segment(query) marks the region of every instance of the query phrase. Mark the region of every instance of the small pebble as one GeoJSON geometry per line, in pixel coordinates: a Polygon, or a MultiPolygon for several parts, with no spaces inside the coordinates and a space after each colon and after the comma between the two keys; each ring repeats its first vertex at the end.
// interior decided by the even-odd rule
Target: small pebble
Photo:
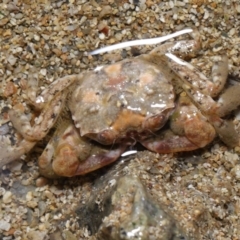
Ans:
{"type": "Polygon", "coordinates": [[[48,184],[49,183],[49,179],[48,179],[44,177],[39,177],[36,181],[36,186],[38,187],[42,187],[48,184]]]}
{"type": "Polygon", "coordinates": [[[0,220],[0,230],[7,231],[11,228],[11,224],[9,223],[4,220],[0,220]]]}
{"type": "Polygon", "coordinates": [[[12,200],[12,193],[10,191],[6,191],[4,195],[3,196],[3,200],[2,198],[3,202],[4,203],[7,204],[5,203],[10,203],[12,200]]]}
{"type": "Polygon", "coordinates": [[[15,64],[17,60],[17,58],[12,55],[11,54],[8,58],[8,61],[12,66],[15,65],[15,64]]]}
{"type": "Polygon", "coordinates": [[[39,204],[35,201],[28,201],[27,204],[28,207],[33,209],[37,207],[38,205],[39,204]]]}
{"type": "Polygon", "coordinates": [[[233,168],[231,172],[235,175],[236,179],[240,180],[240,165],[239,164],[237,165],[233,168]]]}
{"type": "Polygon", "coordinates": [[[41,69],[40,72],[41,75],[46,76],[47,72],[47,70],[45,69],[41,69]]]}
{"type": "Polygon", "coordinates": [[[0,196],[3,196],[6,192],[6,190],[2,187],[0,187],[0,196]]]}
{"type": "Polygon", "coordinates": [[[28,232],[27,236],[28,238],[26,239],[35,240],[43,240],[45,239],[47,235],[46,232],[42,231],[31,231],[29,232],[28,232]]]}
{"type": "Polygon", "coordinates": [[[31,201],[33,198],[33,192],[29,191],[31,192],[27,192],[26,196],[26,200],[29,201],[31,201]]]}

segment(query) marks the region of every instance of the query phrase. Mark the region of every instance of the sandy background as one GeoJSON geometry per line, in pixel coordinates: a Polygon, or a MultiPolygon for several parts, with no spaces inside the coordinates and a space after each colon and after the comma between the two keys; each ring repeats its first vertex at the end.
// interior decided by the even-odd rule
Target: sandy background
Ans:
{"type": "MultiPolygon", "coordinates": [[[[168,155],[160,155],[145,151],[129,158],[120,160],[112,166],[83,177],[68,179],[50,180],[40,177],[36,161],[49,137],[37,145],[32,153],[5,167],[0,172],[0,239],[6,240],[17,239],[32,240],[59,239],[71,240],[80,239],[194,239],[235,240],[240,239],[240,174],[239,147],[232,149],[228,148],[218,139],[204,149],[186,154],[168,155]]],[[[14,139],[14,130],[9,122],[7,110],[17,103],[26,104],[26,86],[29,79],[37,79],[38,89],[42,90],[59,77],[92,69],[97,66],[148,52],[153,46],[135,47],[128,51],[124,50],[95,57],[86,57],[86,52],[104,46],[132,39],[140,39],[161,36],[188,27],[196,27],[202,36],[203,48],[198,57],[190,61],[209,77],[214,56],[225,52],[229,58],[229,80],[236,84],[240,78],[239,64],[240,30],[240,3],[236,0],[227,1],[209,0],[159,1],[96,0],[88,1],[83,0],[55,1],[42,0],[34,1],[2,0],[0,4],[0,105],[1,109],[0,132],[1,141],[14,139]]],[[[235,126],[239,130],[238,111],[233,114],[235,126]]]]}

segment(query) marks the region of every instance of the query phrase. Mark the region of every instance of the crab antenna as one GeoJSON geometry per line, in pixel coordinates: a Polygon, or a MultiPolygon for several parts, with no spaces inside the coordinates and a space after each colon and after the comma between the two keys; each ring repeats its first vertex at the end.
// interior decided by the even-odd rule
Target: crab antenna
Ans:
{"type": "Polygon", "coordinates": [[[192,29],[186,29],[179,31],[175,32],[175,33],[160,37],[154,38],[145,39],[135,40],[125,42],[116,44],[98,49],[97,49],[93,51],[89,52],[89,55],[95,55],[111,51],[118,49],[126,48],[131,46],[146,45],[157,44],[165,41],[170,39],[184,34],[189,33],[193,31],[192,29]]]}

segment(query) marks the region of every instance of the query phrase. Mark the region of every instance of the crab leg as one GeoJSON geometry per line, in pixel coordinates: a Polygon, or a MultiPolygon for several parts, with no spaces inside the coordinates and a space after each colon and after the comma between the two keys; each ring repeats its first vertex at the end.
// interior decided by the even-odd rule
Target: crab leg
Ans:
{"type": "Polygon", "coordinates": [[[44,102],[48,102],[52,100],[57,93],[62,92],[66,89],[73,83],[78,80],[82,79],[83,78],[83,74],[79,73],[81,74],[73,75],[69,75],[58,79],[53,82],[47,89],[42,92],[38,99],[41,101],[41,98],[44,102]]]}
{"type": "Polygon", "coordinates": [[[6,143],[2,141],[0,141],[0,150],[1,154],[0,161],[0,168],[5,165],[17,159],[18,159],[24,154],[28,152],[33,148],[36,143],[37,142],[33,142],[29,141],[23,139],[23,140],[18,143],[17,146],[9,146],[9,143],[6,143]]]}
{"type": "Polygon", "coordinates": [[[67,121],[60,122],[60,127],[56,132],[42,154],[39,158],[39,166],[41,174],[45,176],[50,178],[54,178],[59,176],[63,176],[70,177],[78,175],[82,175],[100,168],[113,162],[124,152],[126,146],[122,145],[121,147],[115,146],[111,146],[110,149],[98,146],[97,146],[88,139],[80,136],[79,132],[71,122],[67,121]]]}
{"type": "Polygon", "coordinates": [[[63,93],[59,92],[44,108],[40,115],[36,118],[34,119],[35,123],[32,127],[30,122],[31,120],[28,116],[24,114],[24,109],[17,107],[14,108],[10,110],[9,115],[11,121],[14,127],[17,131],[19,133],[26,139],[30,141],[35,141],[40,140],[45,137],[48,132],[52,126],[53,126],[56,121],[58,116],[61,111],[65,101],[66,95],[66,93],[63,93]]]}
{"type": "Polygon", "coordinates": [[[37,141],[45,137],[47,133],[52,126],[55,122],[62,108],[65,97],[58,94],[47,106],[37,119],[36,117],[34,126],[31,126],[30,119],[24,112],[24,108],[20,105],[15,105],[9,112],[9,116],[12,123],[17,132],[21,135],[21,139],[19,139],[14,147],[9,146],[9,142],[8,144],[2,141],[0,143],[0,149],[1,153],[0,162],[0,167],[11,162],[12,161],[19,158],[24,154],[28,152],[33,148],[37,141]]]}
{"type": "MultiPolygon", "coordinates": [[[[193,71],[193,67],[188,63],[180,59],[171,53],[167,53],[166,55],[169,59],[168,63],[171,69],[180,77],[179,81],[182,82],[182,87],[186,92],[191,99],[196,103],[201,111],[206,115],[209,122],[212,123],[216,131],[224,143],[232,147],[238,145],[238,136],[235,130],[232,122],[223,120],[219,116],[220,104],[216,103],[208,94],[215,96],[222,88],[225,82],[226,82],[227,74],[225,70],[223,72],[222,68],[226,68],[227,63],[227,59],[224,55],[221,59],[218,64],[219,66],[213,69],[214,78],[213,76],[213,82],[208,81],[206,77],[202,74],[197,71],[193,71]],[[216,70],[219,69],[219,71],[216,70]]],[[[239,103],[240,101],[234,101],[239,103]]],[[[235,102],[235,107],[237,105],[235,102]]],[[[235,92],[235,96],[237,95],[235,92]]]]}
{"type": "Polygon", "coordinates": [[[169,53],[173,53],[179,56],[184,57],[192,57],[196,55],[199,51],[201,48],[201,39],[200,35],[198,31],[194,31],[190,34],[193,38],[193,40],[185,40],[167,43],[164,44],[157,47],[153,49],[150,53],[151,54],[159,55],[160,56],[169,53]]]}
{"type": "Polygon", "coordinates": [[[22,155],[31,150],[38,140],[43,139],[51,128],[55,123],[64,105],[67,93],[64,90],[76,80],[82,77],[80,73],[79,75],[72,75],[61,78],[56,81],[50,85],[50,87],[44,90],[40,96],[36,98],[36,85],[34,81],[30,81],[31,88],[28,89],[27,95],[29,96],[29,100],[38,110],[42,110],[40,115],[34,119],[34,123],[31,124],[32,118],[25,114],[25,110],[21,104],[15,105],[9,112],[9,116],[12,123],[17,132],[24,138],[20,140],[15,147],[11,147],[3,142],[0,143],[0,150],[3,150],[1,156],[1,160],[0,162],[2,166],[18,158],[22,155]]]}
{"type": "Polygon", "coordinates": [[[228,61],[227,56],[219,56],[218,62],[215,63],[212,69],[212,81],[209,81],[207,77],[200,72],[195,69],[192,65],[185,61],[179,58],[171,53],[166,53],[165,56],[167,56],[169,60],[168,59],[168,64],[171,69],[180,77],[182,82],[184,82],[186,85],[190,85],[191,88],[199,90],[204,94],[208,96],[214,97],[216,96],[220,93],[224,86],[226,82],[228,73],[228,61]]]}
{"type": "Polygon", "coordinates": [[[56,80],[47,87],[40,95],[36,97],[36,89],[35,82],[31,82],[30,80],[30,84],[27,94],[32,105],[36,107],[36,108],[40,110],[43,109],[46,104],[54,99],[56,95],[65,90],[73,83],[77,80],[82,79],[83,75],[81,74],[77,74],[75,75],[70,75],[60,78],[56,80]],[[33,85],[35,86],[30,86],[33,85]]]}
{"type": "Polygon", "coordinates": [[[230,113],[234,110],[239,106],[240,106],[240,96],[239,98],[240,92],[240,85],[238,84],[233,86],[232,86],[227,89],[226,90],[223,94],[221,94],[218,100],[218,107],[219,107],[218,111],[218,115],[220,116],[224,116],[230,113]]]}

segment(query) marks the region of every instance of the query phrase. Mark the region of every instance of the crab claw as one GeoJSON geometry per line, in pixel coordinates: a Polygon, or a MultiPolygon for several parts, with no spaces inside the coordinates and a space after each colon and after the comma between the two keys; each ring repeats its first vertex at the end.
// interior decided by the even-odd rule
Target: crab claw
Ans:
{"type": "Polygon", "coordinates": [[[177,106],[171,117],[170,122],[170,126],[171,130],[161,131],[157,136],[153,136],[141,142],[145,147],[152,151],[160,153],[165,153],[187,151],[191,151],[196,149],[205,147],[208,144],[213,141],[216,135],[216,132],[214,128],[207,120],[207,119],[197,108],[191,101],[189,97],[184,94],[179,97],[177,106]]]}
{"type": "Polygon", "coordinates": [[[64,126],[62,131],[57,131],[51,140],[42,154],[39,159],[39,163],[40,173],[45,176],[49,178],[55,178],[61,176],[70,177],[78,175],[82,175],[100,168],[113,162],[120,157],[120,156],[124,151],[126,147],[124,146],[119,147],[117,146],[111,147],[111,149],[103,146],[96,146],[96,144],[92,144],[89,139],[80,136],[77,129],[71,124],[64,126]]]}
{"type": "Polygon", "coordinates": [[[187,151],[191,151],[199,148],[199,147],[190,141],[184,136],[180,136],[175,134],[170,130],[166,130],[166,131],[161,132],[161,134],[156,136],[153,136],[143,141],[141,141],[141,144],[148,149],[154,152],[156,152],[164,154],[175,152],[187,151]]]}

